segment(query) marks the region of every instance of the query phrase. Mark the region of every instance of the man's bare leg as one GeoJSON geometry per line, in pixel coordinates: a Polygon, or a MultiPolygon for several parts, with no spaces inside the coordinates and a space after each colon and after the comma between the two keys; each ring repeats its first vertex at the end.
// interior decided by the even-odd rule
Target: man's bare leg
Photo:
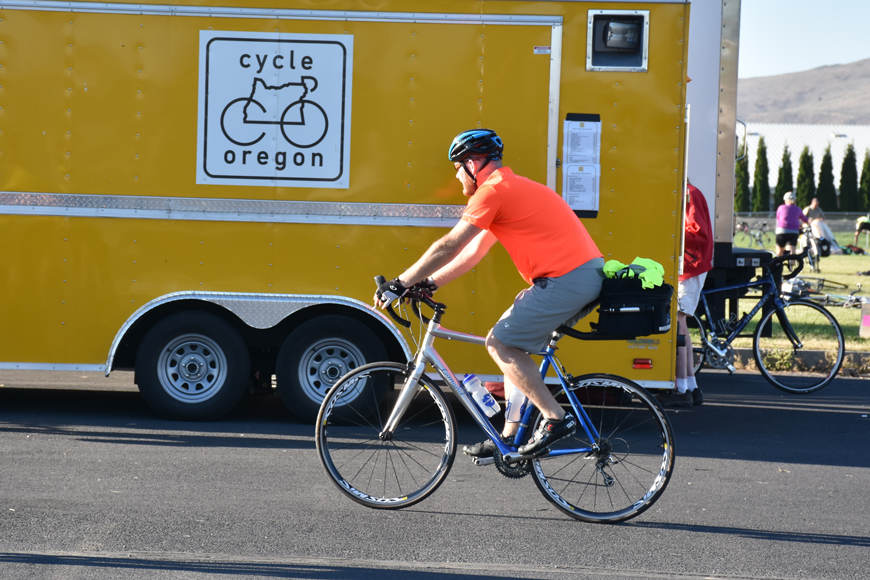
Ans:
{"type": "MultiPolygon", "coordinates": [[[[521,350],[503,344],[490,333],[487,338],[486,343],[487,349],[507,380],[514,384],[541,412],[546,418],[559,421],[564,418],[565,412],[550,392],[540,375],[540,370],[530,355],[521,350]]],[[[513,423],[514,431],[517,424],[513,423]]],[[[512,424],[506,422],[506,427],[512,424]]]]}
{"type": "Polygon", "coordinates": [[[678,330],[678,334],[685,335],[685,345],[677,348],[676,370],[676,379],[685,379],[690,376],[694,376],[694,370],[690,353],[692,353],[692,346],[687,324],[686,314],[682,312],[678,312],[677,316],[678,330]]]}

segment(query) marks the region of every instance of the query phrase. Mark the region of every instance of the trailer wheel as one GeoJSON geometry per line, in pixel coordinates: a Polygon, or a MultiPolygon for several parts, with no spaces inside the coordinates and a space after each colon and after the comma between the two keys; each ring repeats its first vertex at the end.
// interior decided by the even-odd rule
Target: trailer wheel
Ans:
{"type": "MultiPolygon", "coordinates": [[[[335,383],[348,372],[368,363],[386,360],[387,352],[382,342],[372,330],[362,323],[342,315],[330,315],[316,318],[303,323],[290,334],[280,349],[276,367],[277,389],[285,404],[298,419],[310,423],[315,423],[323,399],[335,383]]],[[[386,391],[386,383],[374,385],[378,392],[367,394],[380,402],[386,391]]]]}
{"type": "Polygon", "coordinates": [[[146,335],[137,353],[136,373],[139,389],[147,404],[156,412],[169,418],[187,420],[209,420],[219,418],[234,408],[245,393],[249,378],[250,360],[245,343],[233,326],[217,316],[203,312],[190,311],[174,314],[157,323],[146,335]]]}

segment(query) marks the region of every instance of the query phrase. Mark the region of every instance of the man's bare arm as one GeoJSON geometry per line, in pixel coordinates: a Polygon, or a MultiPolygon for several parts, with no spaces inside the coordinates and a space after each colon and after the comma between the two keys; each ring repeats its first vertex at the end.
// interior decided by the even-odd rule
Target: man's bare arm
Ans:
{"type": "Polygon", "coordinates": [[[497,238],[490,232],[486,230],[481,230],[462,250],[457,256],[446,265],[431,275],[433,280],[437,286],[441,287],[464,274],[474,268],[487,253],[492,246],[497,242],[497,238]]]}
{"type": "Polygon", "coordinates": [[[399,280],[407,287],[419,282],[448,265],[462,252],[464,248],[485,230],[461,220],[450,232],[432,244],[419,260],[399,276],[399,280]]]}

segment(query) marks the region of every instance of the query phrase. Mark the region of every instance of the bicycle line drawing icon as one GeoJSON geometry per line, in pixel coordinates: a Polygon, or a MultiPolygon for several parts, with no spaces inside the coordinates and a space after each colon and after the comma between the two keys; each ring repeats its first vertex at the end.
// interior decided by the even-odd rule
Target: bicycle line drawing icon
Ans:
{"type": "Polygon", "coordinates": [[[220,123],[223,134],[230,142],[243,147],[255,145],[267,135],[262,126],[279,126],[281,133],[286,141],[297,148],[304,149],[313,147],[320,143],[326,136],[329,126],[328,117],[322,106],[306,97],[317,89],[318,83],[316,77],[302,76],[299,82],[290,82],[277,86],[270,86],[261,78],[255,76],[250,96],[237,98],[229,102],[223,110],[220,123]],[[285,91],[291,88],[302,88],[301,96],[285,107],[278,120],[270,120],[265,117],[269,114],[267,108],[254,96],[261,92],[265,94],[271,91],[285,91]]]}

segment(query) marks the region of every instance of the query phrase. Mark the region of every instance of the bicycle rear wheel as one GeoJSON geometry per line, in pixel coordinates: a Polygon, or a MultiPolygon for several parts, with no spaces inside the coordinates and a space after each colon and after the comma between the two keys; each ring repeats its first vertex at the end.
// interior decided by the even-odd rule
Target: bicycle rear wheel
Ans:
{"type": "MultiPolygon", "coordinates": [[[[669,421],[660,405],[648,392],[633,382],[612,375],[584,375],[573,380],[570,386],[600,437],[592,442],[580,425],[574,435],[558,441],[551,449],[550,455],[532,461],[532,471],[536,484],[543,495],[561,511],[579,520],[595,523],[616,523],[635,517],[647,509],[659,498],[669,482],[674,466],[673,436],[669,421]],[[597,451],[557,455],[560,450],[592,447],[597,444],[597,451]]],[[[560,389],[555,398],[564,405],[568,404],[564,390],[560,389]]],[[[532,424],[535,428],[544,420],[539,412],[532,424]]]]}
{"type": "Polygon", "coordinates": [[[395,363],[382,362],[362,366],[341,378],[326,396],[319,412],[315,434],[317,450],[322,464],[335,485],[354,501],[371,508],[396,509],[413,505],[431,494],[445,479],[453,463],[456,449],[456,432],[453,412],[438,388],[425,375],[421,378],[412,402],[389,439],[382,440],[380,435],[395,403],[394,385],[402,385],[408,377],[407,366],[395,363]],[[384,401],[380,403],[365,393],[376,392],[371,383],[385,383],[389,391],[384,401]]]}
{"type": "Polygon", "coordinates": [[[766,314],[756,328],[753,347],[755,359],[762,374],[771,384],[787,392],[800,394],[812,392],[822,388],[834,379],[844,360],[845,346],[842,329],[832,314],[820,305],[804,300],[792,300],[784,304],[783,313],[798,339],[804,345],[799,350],[794,347],[784,327],[786,320],[781,320],[775,309],[766,314]]]}
{"type": "Polygon", "coordinates": [[[704,366],[706,360],[704,344],[702,337],[703,330],[701,326],[701,320],[694,316],[687,316],[688,335],[688,339],[691,343],[693,357],[692,362],[694,374],[698,374],[704,366]]]}

